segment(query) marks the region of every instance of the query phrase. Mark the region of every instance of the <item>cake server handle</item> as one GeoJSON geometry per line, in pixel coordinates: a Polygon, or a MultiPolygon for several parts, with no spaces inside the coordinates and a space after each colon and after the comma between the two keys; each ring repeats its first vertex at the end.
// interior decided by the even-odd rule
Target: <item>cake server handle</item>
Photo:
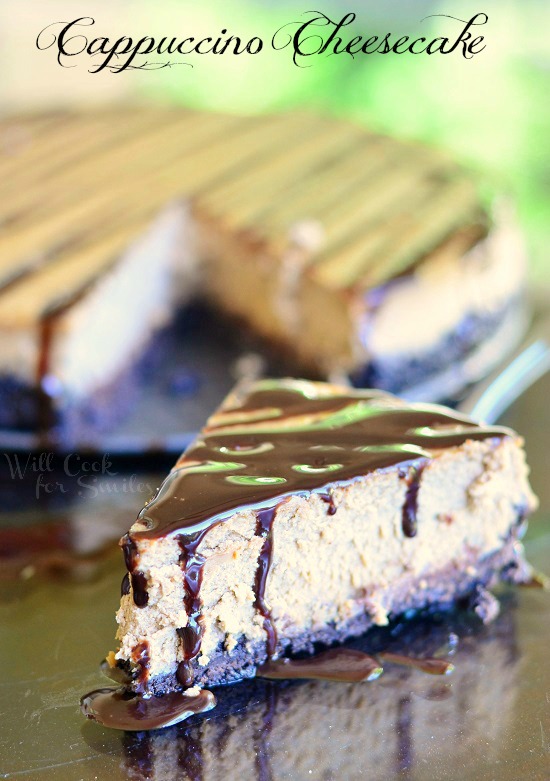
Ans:
{"type": "MultiPolygon", "coordinates": [[[[550,369],[550,341],[543,336],[533,340],[534,333],[530,335],[529,343],[520,350],[511,361],[506,364],[504,368],[500,367],[485,380],[475,385],[473,389],[458,405],[458,410],[478,421],[482,421],[489,424],[495,423],[506,409],[550,369]]],[[[544,327],[550,325],[550,320],[545,320],[544,327]]],[[[540,333],[542,329],[537,325],[535,331],[540,333]]]]}

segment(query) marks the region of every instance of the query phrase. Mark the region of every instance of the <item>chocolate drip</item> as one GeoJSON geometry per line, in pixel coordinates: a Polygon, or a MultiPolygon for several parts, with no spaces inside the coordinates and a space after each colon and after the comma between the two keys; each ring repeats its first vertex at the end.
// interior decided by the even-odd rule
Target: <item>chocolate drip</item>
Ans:
{"type": "Polygon", "coordinates": [[[258,565],[255,578],[255,600],[254,605],[264,620],[264,628],[266,632],[266,648],[268,657],[274,656],[277,644],[277,633],[271,618],[271,610],[265,599],[266,584],[272,557],[272,525],[278,506],[256,511],[257,525],[257,535],[263,537],[264,541],[258,560],[258,565]]]}
{"type": "Polygon", "coordinates": [[[138,551],[137,544],[127,533],[120,541],[120,546],[122,549],[125,565],[130,574],[136,568],[138,559],[138,551]]]}
{"type": "Polygon", "coordinates": [[[151,697],[145,698],[125,688],[116,689],[109,687],[92,691],[82,697],[80,701],[81,710],[88,719],[92,719],[104,726],[127,731],[142,731],[163,728],[180,722],[193,715],[203,713],[213,708],[217,704],[214,696],[209,690],[201,690],[197,696],[189,696],[182,693],[172,693],[159,697],[151,697]]]}
{"type": "MultiPolygon", "coordinates": [[[[132,588],[133,600],[136,606],[141,608],[146,606],[148,602],[147,579],[143,572],[137,570],[139,555],[137,544],[127,533],[120,541],[120,547],[122,548],[125,564],[129,574],[129,580],[132,588]]],[[[123,595],[129,592],[123,590],[128,586],[126,579],[123,579],[122,590],[123,595]]]]}
{"type": "Polygon", "coordinates": [[[424,658],[416,658],[391,652],[384,652],[377,655],[381,660],[392,663],[413,668],[432,675],[449,675],[454,669],[454,665],[447,660],[430,657],[424,658]]]}
{"type": "Polygon", "coordinates": [[[417,465],[412,467],[407,478],[408,485],[402,510],[402,528],[404,535],[411,538],[416,536],[418,529],[417,524],[418,502],[418,496],[422,474],[426,464],[417,465]]]}
{"type": "MultiPolygon", "coordinates": [[[[184,689],[192,686],[194,679],[194,673],[191,665],[188,660],[182,660],[178,665],[176,672],[176,678],[178,682],[184,689]]],[[[179,635],[180,630],[177,630],[179,635]]]]}
{"type": "Polygon", "coordinates": [[[140,571],[136,571],[130,575],[130,579],[132,587],[133,596],[133,600],[136,606],[141,608],[146,606],[148,603],[147,579],[144,573],[140,571]]]}
{"type": "Polygon", "coordinates": [[[149,676],[149,666],[150,662],[149,653],[149,644],[147,640],[144,640],[135,646],[132,652],[132,661],[138,669],[137,682],[136,691],[144,689],[149,676]]]}
{"type": "Polygon", "coordinates": [[[268,662],[258,668],[257,673],[259,677],[274,679],[315,679],[354,683],[374,680],[382,674],[383,668],[375,658],[361,651],[348,648],[335,648],[307,659],[293,660],[286,658],[268,662]]]}
{"type": "Polygon", "coordinates": [[[204,535],[199,534],[190,540],[180,535],[179,542],[181,551],[180,562],[183,573],[184,595],[184,604],[188,619],[187,625],[176,630],[182,642],[183,661],[178,665],[177,676],[178,680],[182,686],[191,686],[193,682],[193,672],[190,663],[200,652],[203,631],[201,623],[201,606],[200,591],[205,559],[197,550],[204,535]]]}
{"type": "Polygon", "coordinates": [[[337,508],[334,502],[334,497],[332,492],[328,491],[329,492],[319,492],[318,495],[321,500],[328,504],[327,514],[331,516],[335,514],[337,510],[337,508]]]}
{"type": "Polygon", "coordinates": [[[123,578],[121,584],[121,597],[129,594],[130,592],[130,580],[129,573],[126,573],[123,578]]]}

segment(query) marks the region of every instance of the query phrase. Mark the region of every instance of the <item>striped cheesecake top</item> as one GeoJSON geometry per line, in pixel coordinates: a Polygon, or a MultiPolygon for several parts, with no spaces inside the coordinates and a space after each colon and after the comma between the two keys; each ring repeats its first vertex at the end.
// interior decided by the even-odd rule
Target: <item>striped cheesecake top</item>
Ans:
{"type": "Polygon", "coordinates": [[[257,240],[272,263],[281,263],[284,252],[293,242],[304,243],[303,270],[322,286],[338,292],[364,292],[408,271],[425,257],[437,252],[451,252],[460,258],[485,232],[487,222],[473,177],[440,152],[370,132],[350,122],[297,112],[256,117],[241,117],[183,110],[125,108],[115,111],[43,115],[5,119],[0,128],[0,326],[30,326],[66,306],[113,265],[124,248],[141,233],[163,206],[177,198],[189,199],[197,219],[214,220],[231,232],[257,240]]]}

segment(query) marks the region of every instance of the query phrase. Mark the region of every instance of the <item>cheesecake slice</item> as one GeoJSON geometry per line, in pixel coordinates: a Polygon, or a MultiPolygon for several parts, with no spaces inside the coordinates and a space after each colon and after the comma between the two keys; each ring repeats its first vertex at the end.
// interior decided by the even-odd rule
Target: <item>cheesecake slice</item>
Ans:
{"type": "Polygon", "coordinates": [[[90,442],[120,418],[143,383],[137,371],[147,375],[160,333],[191,300],[205,300],[217,317],[242,324],[265,345],[273,345],[287,357],[287,366],[311,377],[350,377],[356,385],[398,392],[422,385],[419,399],[447,398],[461,386],[477,378],[512,348],[525,326],[521,295],[526,269],[521,237],[509,211],[486,204],[474,175],[437,150],[383,136],[345,120],[297,112],[251,117],[182,110],[124,109],[20,121],[21,144],[13,146],[14,123],[0,124],[0,428],[48,431],[65,444],[90,442]],[[451,385],[429,384],[449,371],[451,385]]]}
{"type": "Polygon", "coordinates": [[[436,404],[411,405],[381,391],[354,391],[336,385],[288,379],[259,381],[236,389],[209,421],[193,445],[182,456],[121,542],[128,571],[122,583],[121,607],[117,615],[119,649],[108,656],[109,663],[130,673],[135,691],[158,694],[191,686],[212,686],[254,676],[257,666],[270,659],[346,639],[409,611],[448,606],[469,595],[477,596],[477,610],[487,619],[497,612],[497,603],[484,588],[500,578],[521,579],[528,572],[519,540],[525,529],[525,519],[536,503],[529,486],[521,439],[510,429],[484,426],[436,404]]]}

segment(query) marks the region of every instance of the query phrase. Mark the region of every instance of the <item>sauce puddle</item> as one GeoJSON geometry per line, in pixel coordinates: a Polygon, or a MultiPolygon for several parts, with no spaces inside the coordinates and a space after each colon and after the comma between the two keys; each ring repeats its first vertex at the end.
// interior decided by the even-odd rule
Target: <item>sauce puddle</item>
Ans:
{"type": "Polygon", "coordinates": [[[161,697],[145,697],[138,695],[124,687],[118,688],[107,687],[91,691],[80,699],[80,707],[86,718],[94,720],[103,726],[128,731],[140,731],[153,730],[172,726],[194,715],[204,713],[215,707],[216,699],[213,693],[207,690],[201,690],[196,694],[191,695],[179,692],[166,694],[161,697]]]}
{"type": "Polygon", "coordinates": [[[384,661],[399,665],[413,668],[432,675],[449,675],[454,669],[454,664],[448,661],[431,657],[423,658],[419,658],[409,657],[405,655],[389,652],[382,652],[377,655],[384,661]]]}
{"type": "Polygon", "coordinates": [[[273,661],[269,661],[257,669],[257,677],[273,679],[313,679],[337,681],[350,683],[375,680],[382,674],[383,668],[376,659],[361,651],[344,648],[339,648],[323,652],[309,659],[294,660],[285,658],[273,661]]]}

